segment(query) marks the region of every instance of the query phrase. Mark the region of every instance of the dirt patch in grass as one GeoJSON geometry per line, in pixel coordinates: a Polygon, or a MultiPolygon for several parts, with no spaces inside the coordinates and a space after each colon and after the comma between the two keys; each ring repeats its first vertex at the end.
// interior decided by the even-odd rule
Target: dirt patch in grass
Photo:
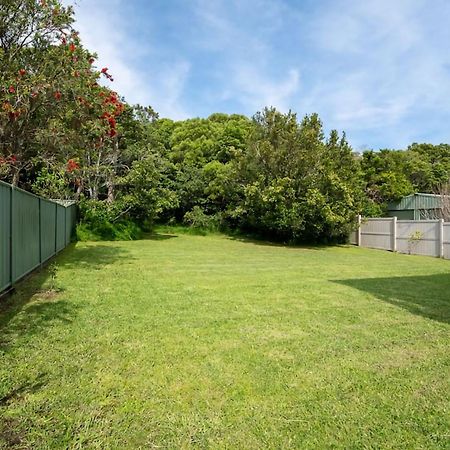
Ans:
{"type": "Polygon", "coordinates": [[[50,301],[56,299],[61,291],[62,290],[54,289],[49,289],[47,290],[42,290],[38,292],[33,296],[33,300],[43,300],[50,301]]]}
{"type": "Polygon", "coordinates": [[[0,424],[0,447],[2,443],[7,446],[5,448],[28,449],[29,447],[23,445],[24,433],[20,430],[19,425],[19,421],[15,419],[7,418],[2,420],[0,424]]]}

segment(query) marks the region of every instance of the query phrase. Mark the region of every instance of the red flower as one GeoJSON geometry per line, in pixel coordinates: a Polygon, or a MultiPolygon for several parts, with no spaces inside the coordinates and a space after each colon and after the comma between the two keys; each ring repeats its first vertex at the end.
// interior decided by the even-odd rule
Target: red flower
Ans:
{"type": "Polygon", "coordinates": [[[108,70],[108,69],[109,68],[105,67],[101,69],[101,73],[106,74],[108,70]]]}
{"type": "Polygon", "coordinates": [[[15,155],[11,155],[5,158],[3,157],[0,157],[0,165],[11,164],[15,164],[17,161],[17,159],[15,155]]]}
{"type": "Polygon", "coordinates": [[[90,57],[88,61],[90,62],[88,63],[92,65],[95,61],[96,60],[92,57],[90,57]]]}
{"type": "Polygon", "coordinates": [[[61,99],[62,95],[60,91],[56,91],[54,94],[54,98],[59,101],[61,99]]]}
{"type": "Polygon", "coordinates": [[[14,87],[15,86],[10,85],[12,86],[9,86],[9,93],[14,94],[16,91],[14,87]]]}
{"type": "Polygon", "coordinates": [[[67,163],[67,172],[71,173],[72,172],[79,169],[79,164],[73,159],[69,159],[67,163]]]}
{"type": "Polygon", "coordinates": [[[15,120],[21,115],[21,112],[19,108],[18,110],[12,111],[9,112],[9,115],[10,119],[14,121],[15,120]]]}
{"type": "Polygon", "coordinates": [[[112,137],[116,136],[117,134],[116,130],[115,129],[111,129],[109,133],[109,136],[112,137]]]}
{"type": "Polygon", "coordinates": [[[70,53],[71,52],[73,53],[74,52],[76,48],[74,44],[72,42],[69,46],[70,53]]]}
{"type": "Polygon", "coordinates": [[[111,128],[115,128],[116,126],[116,119],[115,121],[114,117],[110,117],[109,119],[108,117],[108,121],[111,128]]]}
{"type": "Polygon", "coordinates": [[[19,75],[22,76],[24,76],[26,74],[26,70],[24,69],[20,69],[19,71],[19,75]]]}

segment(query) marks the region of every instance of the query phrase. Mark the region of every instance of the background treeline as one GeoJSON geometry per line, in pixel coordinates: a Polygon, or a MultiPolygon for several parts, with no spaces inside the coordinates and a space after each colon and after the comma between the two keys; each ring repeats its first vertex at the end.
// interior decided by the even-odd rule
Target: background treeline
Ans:
{"type": "Polygon", "coordinates": [[[246,231],[285,241],[335,241],[346,237],[356,214],[382,215],[388,202],[414,192],[439,192],[450,179],[450,145],[414,144],[402,151],[385,150],[354,153],[343,134],[333,131],[325,136],[322,122],[315,113],[301,119],[291,112],[284,114],[269,107],[251,117],[216,113],[205,119],[196,118],[177,122],[162,118],[150,107],[128,105],[114,92],[100,84],[101,77],[111,79],[108,69],[95,67],[96,55],[84,48],[77,33],[72,28],[73,10],[65,8],[56,0],[0,0],[0,179],[47,197],[80,200],[81,220],[78,232],[80,238],[132,239],[156,222],[183,223],[197,229],[222,229],[246,231]]]}

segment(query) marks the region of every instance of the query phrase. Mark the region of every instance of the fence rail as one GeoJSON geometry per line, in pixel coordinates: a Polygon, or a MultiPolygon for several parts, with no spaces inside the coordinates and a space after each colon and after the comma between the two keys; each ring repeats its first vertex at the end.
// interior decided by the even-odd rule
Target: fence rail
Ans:
{"type": "Polygon", "coordinates": [[[391,218],[378,218],[362,219],[359,215],[357,229],[350,234],[350,243],[364,247],[381,249],[393,251],[397,251],[401,253],[413,254],[438,257],[450,259],[450,223],[442,220],[399,220],[395,217],[391,218]]]}
{"type": "Polygon", "coordinates": [[[70,241],[76,219],[76,208],[74,204],[66,206],[55,201],[44,199],[0,181],[0,293],[6,289],[66,247],[70,241]]]}

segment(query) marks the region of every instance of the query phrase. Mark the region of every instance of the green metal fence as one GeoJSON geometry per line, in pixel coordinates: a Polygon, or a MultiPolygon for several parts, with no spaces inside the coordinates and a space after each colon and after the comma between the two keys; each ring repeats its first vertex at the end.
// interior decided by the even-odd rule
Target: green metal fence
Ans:
{"type": "Polygon", "coordinates": [[[44,199],[0,181],[0,293],[18,280],[42,264],[68,245],[75,226],[76,216],[76,208],[74,204],[64,205],[57,202],[44,199]]]}

